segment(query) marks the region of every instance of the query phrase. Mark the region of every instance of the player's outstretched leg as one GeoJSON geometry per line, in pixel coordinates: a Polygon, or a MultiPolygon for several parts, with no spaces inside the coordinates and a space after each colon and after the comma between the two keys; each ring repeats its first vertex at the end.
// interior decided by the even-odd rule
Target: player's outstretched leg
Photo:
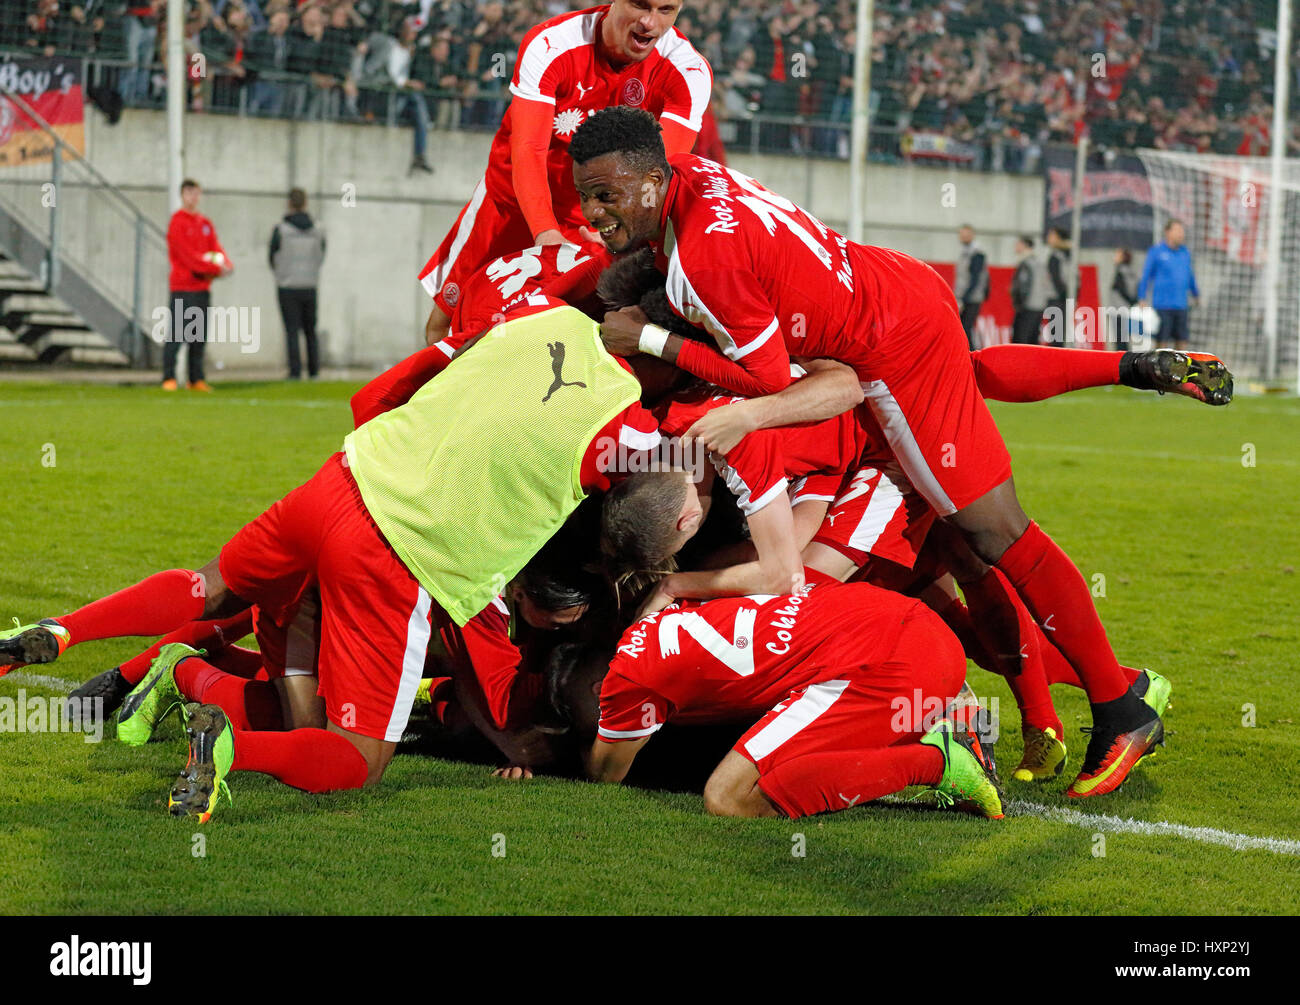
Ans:
{"type": "Polygon", "coordinates": [[[1212,354],[1163,348],[1145,352],[1127,352],[1120,363],[1120,382],[1134,388],[1181,394],[1214,406],[1228,405],[1233,398],[1233,377],[1221,360],[1212,354]]]}
{"type": "Polygon", "coordinates": [[[920,742],[938,749],[944,759],[943,775],[935,789],[942,804],[992,819],[1000,819],[1004,816],[1001,793],[996,783],[996,776],[992,761],[981,755],[983,745],[972,731],[961,727],[949,719],[942,719],[922,736],[920,742]]]}
{"type": "Polygon", "coordinates": [[[1012,402],[1033,402],[1089,387],[1122,385],[1144,390],[1171,391],[1214,405],[1226,405],[1233,397],[1233,377],[1221,360],[1210,354],[1161,349],[1145,352],[1096,350],[1009,344],[988,347],[970,354],[979,392],[988,399],[1012,402]]]}
{"type": "Polygon", "coordinates": [[[175,668],[183,659],[203,655],[200,651],[182,643],[173,643],[162,647],[150,670],[125,698],[119,713],[117,735],[119,740],[131,746],[142,746],[151,739],[155,729],[174,709],[182,708],[185,701],[175,679],[175,668]]]}
{"type": "Polygon", "coordinates": [[[0,632],[0,676],[22,665],[52,663],[70,646],[90,641],[129,636],[160,636],[203,617],[212,618],[249,606],[225,590],[217,559],[197,571],[175,569],[157,573],[131,586],[57,618],[46,618],[33,625],[22,625],[0,632]]]}

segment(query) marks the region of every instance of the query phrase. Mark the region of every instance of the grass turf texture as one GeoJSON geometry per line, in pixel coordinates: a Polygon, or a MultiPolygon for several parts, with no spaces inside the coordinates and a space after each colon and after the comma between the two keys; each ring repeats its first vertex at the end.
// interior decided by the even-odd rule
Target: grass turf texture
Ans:
{"type": "MultiPolygon", "coordinates": [[[[0,913],[632,912],[799,913],[1292,913],[1300,880],[1300,857],[1224,848],[1175,837],[1107,833],[1102,857],[1091,829],[1025,816],[997,823],[885,803],[797,822],[710,819],[698,795],[595,786],[554,778],[514,784],[489,778],[485,767],[399,754],[379,790],[309,797],[256,774],[233,776],[234,802],[204,828],[166,816],[166,794],[185,756],[178,728],[171,723],[142,751],[67,735],[0,734],[0,913]]],[[[1101,814],[1293,839],[1300,836],[1300,731],[1294,707],[1300,478],[1300,406],[1294,399],[1242,400],[1225,409],[1108,388],[1034,405],[993,405],[1014,457],[1023,505],[1073,557],[1093,588],[1118,655],[1167,674],[1175,684],[1168,745],[1112,796],[1073,803],[1062,795],[1083,754],[1087,706],[1079,691],[1055,688],[1072,758],[1060,780],[1039,787],[1008,782],[1011,797],[1101,814]],[[1254,707],[1255,727],[1242,726],[1246,703],[1254,707]]],[[[64,612],[158,570],[202,564],[243,523],[312,474],[349,428],[348,385],[227,385],[210,397],[111,387],[0,385],[0,451],[7,487],[0,550],[0,615],[30,620],[64,612]]],[[[42,672],[80,681],[135,654],[140,641],[87,643],[42,672]]],[[[1007,777],[1019,754],[1018,715],[1001,680],[971,667],[976,693],[999,698],[1003,728],[997,754],[1007,777]]],[[[16,695],[19,684],[0,678],[0,698],[16,695]]]]}

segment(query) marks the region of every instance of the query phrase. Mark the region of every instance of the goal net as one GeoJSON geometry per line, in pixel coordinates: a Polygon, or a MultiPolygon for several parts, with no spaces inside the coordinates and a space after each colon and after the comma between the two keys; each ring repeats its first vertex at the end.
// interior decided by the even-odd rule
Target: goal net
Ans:
{"type": "Polygon", "coordinates": [[[1218,354],[1239,377],[1296,383],[1300,331],[1300,160],[1284,160],[1280,197],[1283,201],[1275,288],[1271,288],[1269,225],[1270,201],[1273,197],[1269,158],[1224,156],[1149,150],[1138,151],[1148,174],[1154,209],[1154,241],[1160,241],[1166,221],[1175,217],[1183,222],[1200,295],[1199,306],[1189,311],[1190,346],[1218,354]]]}

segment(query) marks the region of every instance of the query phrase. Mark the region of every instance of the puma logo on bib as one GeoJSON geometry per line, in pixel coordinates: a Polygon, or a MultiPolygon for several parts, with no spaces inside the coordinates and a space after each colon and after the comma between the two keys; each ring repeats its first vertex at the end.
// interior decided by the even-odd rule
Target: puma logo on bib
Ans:
{"type": "Polygon", "coordinates": [[[554,381],[545,397],[541,400],[544,405],[556,391],[565,386],[573,386],[586,388],[586,384],[580,381],[570,382],[564,380],[562,374],[565,355],[565,347],[564,342],[547,343],[552,359],[552,367],[554,374],[554,381]]]}

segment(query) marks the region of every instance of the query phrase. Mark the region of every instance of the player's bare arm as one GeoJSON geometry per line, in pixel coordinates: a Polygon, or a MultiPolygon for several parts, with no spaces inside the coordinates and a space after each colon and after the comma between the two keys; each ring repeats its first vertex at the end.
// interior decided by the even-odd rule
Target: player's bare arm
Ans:
{"type": "Polygon", "coordinates": [[[682,438],[700,441],[709,451],[724,455],[736,447],[744,436],[753,431],[818,421],[834,417],[860,404],[863,396],[859,379],[849,366],[830,360],[814,360],[805,367],[809,374],[778,393],[737,402],[712,410],[695,422],[682,438]]]}
{"type": "Polygon", "coordinates": [[[784,595],[800,590],[804,584],[803,566],[795,534],[794,520],[788,498],[779,493],[772,501],[748,517],[748,526],[757,557],[754,561],[722,569],[676,573],[663,577],[639,613],[640,617],[666,606],[675,599],[700,599],[757,594],[784,595]]]}
{"type": "Polygon", "coordinates": [[[650,738],[647,736],[634,739],[609,742],[598,738],[593,743],[585,758],[585,765],[588,779],[595,782],[620,783],[626,776],[639,752],[650,738]]]}

